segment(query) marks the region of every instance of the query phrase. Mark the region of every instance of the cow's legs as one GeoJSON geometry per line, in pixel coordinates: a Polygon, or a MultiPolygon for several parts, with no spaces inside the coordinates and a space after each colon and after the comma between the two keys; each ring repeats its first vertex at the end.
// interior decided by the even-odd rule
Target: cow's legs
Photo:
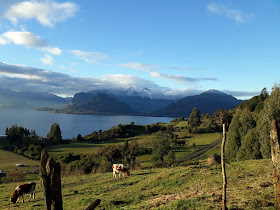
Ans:
{"type": "Polygon", "coordinates": [[[29,198],[28,201],[29,202],[32,197],[33,194],[33,198],[34,200],[34,195],[35,194],[31,193],[29,198]]]}

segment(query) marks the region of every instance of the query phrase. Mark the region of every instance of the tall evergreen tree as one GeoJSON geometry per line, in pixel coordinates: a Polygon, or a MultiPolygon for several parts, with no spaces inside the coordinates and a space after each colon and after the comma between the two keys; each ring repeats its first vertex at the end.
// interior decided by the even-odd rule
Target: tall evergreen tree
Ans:
{"type": "Polygon", "coordinates": [[[242,144],[242,140],[245,136],[247,134],[248,130],[253,128],[257,125],[256,124],[255,120],[254,120],[251,112],[247,109],[242,109],[244,110],[237,110],[230,124],[228,134],[228,140],[226,143],[225,147],[226,155],[227,159],[231,161],[235,161],[237,153],[242,144]]]}
{"type": "Polygon", "coordinates": [[[62,140],[61,130],[59,125],[56,123],[55,123],[51,126],[50,131],[47,136],[49,140],[53,141],[52,142],[57,144],[61,142],[62,140]]]}
{"type": "Polygon", "coordinates": [[[271,156],[270,135],[271,123],[273,119],[277,121],[278,125],[280,122],[280,84],[275,84],[272,89],[272,90],[271,94],[267,97],[267,94],[265,90],[261,91],[263,92],[261,93],[268,98],[264,101],[264,106],[263,110],[260,114],[259,121],[258,119],[257,125],[258,133],[260,140],[260,150],[264,158],[270,158],[271,156]]]}
{"type": "Polygon", "coordinates": [[[165,156],[169,153],[170,149],[170,139],[167,133],[165,133],[160,131],[156,133],[152,136],[151,143],[152,151],[155,160],[159,160],[163,162],[165,156]]]}
{"type": "Polygon", "coordinates": [[[188,122],[191,127],[191,128],[195,130],[201,123],[201,118],[199,110],[195,107],[192,112],[188,121],[188,122]]]}
{"type": "Polygon", "coordinates": [[[258,159],[262,158],[262,156],[260,150],[260,144],[257,132],[258,131],[254,128],[250,129],[249,129],[247,133],[241,141],[241,146],[238,151],[236,155],[236,158],[239,162],[239,160],[258,159]]]}

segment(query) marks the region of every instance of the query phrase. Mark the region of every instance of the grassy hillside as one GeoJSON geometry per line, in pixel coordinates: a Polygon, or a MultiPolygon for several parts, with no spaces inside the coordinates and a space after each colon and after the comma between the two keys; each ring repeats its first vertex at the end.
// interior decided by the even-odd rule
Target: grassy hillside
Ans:
{"type": "MultiPolygon", "coordinates": [[[[101,199],[101,205],[96,209],[148,209],[152,208],[159,209],[219,209],[221,205],[221,191],[222,187],[221,166],[207,166],[202,163],[199,165],[192,165],[184,167],[142,170],[132,171],[130,177],[120,178],[113,178],[111,173],[105,173],[63,177],[62,180],[62,189],[64,209],[83,209],[89,205],[94,199],[101,199]]],[[[228,184],[228,207],[232,209],[242,208],[243,209],[273,209],[273,200],[272,171],[271,160],[251,160],[227,164],[228,184]]],[[[39,176],[33,179],[38,183],[36,200],[26,203],[13,204],[8,200],[14,189],[19,183],[2,183],[0,186],[1,190],[0,199],[0,209],[13,209],[17,208],[36,209],[44,209],[44,200],[42,190],[39,183],[39,176]]]]}
{"type": "MultiPolygon", "coordinates": [[[[64,155],[70,152],[77,154],[87,154],[96,153],[102,148],[109,145],[119,144],[123,144],[127,138],[120,138],[118,139],[114,139],[108,142],[97,143],[87,142],[73,142],[69,144],[54,145],[47,147],[47,150],[51,156],[64,155]]],[[[173,146],[172,149],[175,153],[176,158],[184,157],[203,148],[207,145],[217,140],[222,134],[216,133],[194,134],[189,134],[185,131],[177,132],[178,138],[186,140],[186,146],[173,146]]],[[[136,160],[138,162],[143,166],[148,166],[153,165],[152,154],[146,154],[137,157],[136,160]]],[[[151,137],[150,135],[139,135],[139,136],[128,138],[129,141],[136,141],[140,144],[146,144],[149,148],[149,141],[151,137]]]]}
{"type": "Polygon", "coordinates": [[[0,169],[3,170],[11,171],[20,170],[18,171],[22,170],[24,171],[33,170],[39,166],[39,162],[37,161],[31,160],[22,156],[18,155],[14,153],[5,151],[0,149],[0,169]],[[18,166],[14,165],[18,163],[22,163],[26,166],[24,167],[16,167],[18,166]]]}

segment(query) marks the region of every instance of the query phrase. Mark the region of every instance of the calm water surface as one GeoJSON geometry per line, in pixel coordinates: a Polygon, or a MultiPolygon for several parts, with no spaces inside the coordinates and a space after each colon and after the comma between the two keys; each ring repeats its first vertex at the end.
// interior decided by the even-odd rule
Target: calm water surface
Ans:
{"type": "Polygon", "coordinates": [[[45,137],[50,130],[51,125],[54,123],[58,123],[60,126],[63,138],[68,138],[77,137],[78,134],[85,135],[92,133],[93,131],[106,130],[110,129],[110,128],[119,124],[128,124],[132,122],[138,124],[145,125],[160,122],[169,122],[174,118],[162,117],[155,117],[133,116],[122,116],[100,115],[87,115],[65,114],[60,114],[41,111],[37,111],[30,109],[12,109],[0,108],[0,135],[5,134],[6,127],[10,127],[15,124],[26,128],[30,130],[35,130],[39,136],[45,137]]]}

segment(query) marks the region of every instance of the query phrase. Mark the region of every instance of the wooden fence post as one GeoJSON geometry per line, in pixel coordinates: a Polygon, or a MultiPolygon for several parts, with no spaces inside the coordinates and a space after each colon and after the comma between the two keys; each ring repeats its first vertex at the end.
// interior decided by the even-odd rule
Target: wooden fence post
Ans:
{"type": "Polygon", "coordinates": [[[61,169],[60,164],[55,162],[53,158],[49,157],[47,151],[43,150],[41,154],[40,169],[41,180],[44,193],[46,200],[46,202],[47,210],[54,210],[54,209],[58,210],[63,209],[62,197],[61,188],[61,180],[60,173],[61,169]]]}
{"type": "Polygon", "coordinates": [[[274,186],[275,208],[275,209],[279,210],[280,208],[280,148],[279,129],[278,124],[275,119],[274,121],[273,119],[272,123],[270,137],[271,145],[271,149],[273,168],[273,172],[274,186]]]}
{"type": "Polygon", "coordinates": [[[226,175],[225,160],[225,150],[226,134],[226,130],[227,116],[227,112],[226,110],[222,110],[219,116],[220,121],[222,122],[223,130],[223,135],[221,147],[221,157],[222,173],[223,179],[222,196],[222,209],[225,210],[227,209],[226,202],[227,204],[227,179],[226,175]]]}
{"type": "Polygon", "coordinates": [[[224,147],[225,149],[226,134],[226,130],[225,123],[223,123],[223,136],[221,148],[221,162],[222,168],[223,184],[223,190],[222,205],[222,209],[225,210],[227,209],[226,203],[227,199],[226,193],[227,183],[226,171],[225,164],[225,151],[224,147]]]}

